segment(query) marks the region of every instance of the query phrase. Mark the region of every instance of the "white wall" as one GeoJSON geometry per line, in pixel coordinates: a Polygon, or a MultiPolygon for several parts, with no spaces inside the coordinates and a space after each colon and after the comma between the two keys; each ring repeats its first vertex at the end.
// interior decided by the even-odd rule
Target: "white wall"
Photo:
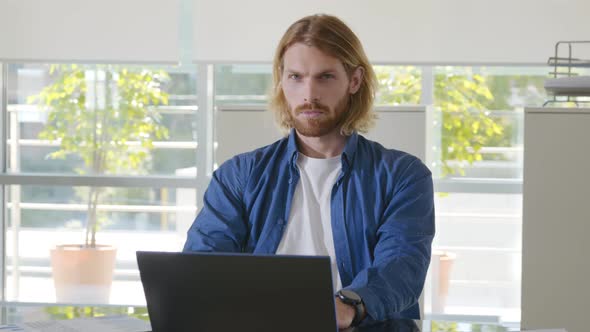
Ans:
{"type": "MultiPolygon", "coordinates": [[[[247,1],[225,0],[193,0],[193,29],[187,36],[193,35],[193,50],[196,60],[229,62],[244,61],[270,61],[278,40],[290,23],[305,15],[322,12],[338,15],[358,33],[372,62],[427,64],[449,63],[476,64],[480,63],[541,64],[553,53],[553,44],[559,40],[586,39],[590,26],[587,14],[590,10],[590,3],[586,0],[507,0],[485,1],[461,0],[376,0],[363,2],[352,0],[253,0],[247,1]]],[[[0,59],[70,59],[96,61],[129,61],[174,62],[179,59],[178,25],[181,1],[131,0],[78,1],[74,0],[2,0],[0,4],[0,59]]]]}

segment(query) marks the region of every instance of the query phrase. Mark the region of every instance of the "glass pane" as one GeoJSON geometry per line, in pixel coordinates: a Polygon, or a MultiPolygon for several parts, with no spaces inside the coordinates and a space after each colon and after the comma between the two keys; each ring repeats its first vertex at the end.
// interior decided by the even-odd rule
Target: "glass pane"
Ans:
{"type": "MultiPolygon", "coordinates": [[[[215,100],[218,105],[231,104],[262,104],[266,103],[269,90],[272,86],[272,66],[268,64],[237,64],[233,65],[215,65],[215,100]]],[[[387,66],[379,65],[373,67],[377,76],[379,85],[375,105],[420,104],[422,74],[419,67],[411,66],[387,66]]]]}
{"type": "Polygon", "coordinates": [[[429,282],[438,282],[438,291],[432,295],[435,300],[431,301],[431,308],[434,313],[485,315],[499,316],[504,321],[520,321],[521,252],[522,248],[522,194],[494,194],[448,193],[435,195],[437,233],[433,245],[433,260],[439,260],[438,269],[431,269],[431,278],[429,282]]]}
{"type": "Polygon", "coordinates": [[[390,66],[378,65],[373,67],[376,74],[379,86],[377,92],[375,105],[388,105],[392,106],[399,105],[413,105],[420,104],[421,93],[422,89],[422,73],[420,67],[412,66],[390,66]]]}
{"type": "Polygon", "coordinates": [[[442,114],[441,137],[442,166],[440,174],[444,177],[505,178],[522,179],[523,128],[524,116],[523,112],[524,106],[541,106],[547,98],[543,85],[548,72],[546,67],[435,67],[434,82],[434,104],[442,114]]]}
{"type": "Polygon", "coordinates": [[[267,100],[267,94],[272,84],[272,66],[268,64],[237,64],[233,65],[215,65],[215,101],[217,105],[234,104],[266,104],[267,100]]]}
{"type": "Polygon", "coordinates": [[[30,302],[59,302],[127,304],[136,305],[145,304],[136,264],[135,251],[141,250],[180,251],[186,239],[186,233],[196,214],[196,194],[194,189],[153,188],[75,187],[53,186],[15,186],[8,187],[7,223],[7,300],[30,302]],[[79,282],[68,283],[81,274],[67,270],[65,282],[62,274],[54,270],[58,265],[55,255],[49,253],[58,245],[75,245],[65,254],[69,263],[76,261],[72,252],[78,252],[87,240],[92,241],[92,230],[87,237],[88,220],[97,220],[96,245],[108,245],[116,248],[116,258],[114,272],[110,278],[108,263],[104,269],[93,263],[85,268],[93,269],[94,282],[103,272],[107,272],[106,281],[113,280],[110,292],[101,286],[85,286],[79,282]],[[56,284],[68,284],[56,299],[56,284]]]}
{"type": "Polygon", "coordinates": [[[520,320],[521,259],[522,255],[522,195],[511,193],[522,180],[524,117],[524,106],[541,106],[548,98],[542,85],[549,71],[546,67],[434,67],[434,104],[440,112],[441,126],[441,174],[449,185],[450,192],[436,194],[437,235],[435,239],[433,261],[438,263],[437,275],[432,277],[430,283],[438,283],[440,287],[432,295],[431,307],[434,312],[452,314],[494,315],[505,321],[516,322],[520,320]],[[479,187],[463,187],[465,178],[469,178],[473,184],[479,183],[479,187]],[[506,189],[504,193],[496,193],[503,190],[499,183],[516,185],[506,189]],[[476,189],[482,193],[465,193],[476,189]]]}
{"type": "Polygon", "coordinates": [[[134,175],[141,174],[174,174],[180,169],[194,166],[196,162],[196,150],[195,116],[197,109],[196,76],[171,67],[161,67],[106,65],[90,65],[10,64],[8,68],[8,96],[9,171],[13,173],[21,172],[134,175]]]}

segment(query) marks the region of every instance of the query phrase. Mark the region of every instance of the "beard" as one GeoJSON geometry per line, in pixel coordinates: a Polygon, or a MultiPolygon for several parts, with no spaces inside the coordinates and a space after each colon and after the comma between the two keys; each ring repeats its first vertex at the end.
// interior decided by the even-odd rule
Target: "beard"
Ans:
{"type": "Polygon", "coordinates": [[[294,111],[292,109],[291,114],[293,122],[293,126],[299,134],[309,137],[318,137],[326,135],[341,127],[342,123],[344,122],[347,111],[349,97],[346,94],[337,104],[335,108],[333,109],[319,102],[307,103],[297,106],[294,111]],[[301,114],[308,110],[321,111],[320,115],[316,117],[307,117],[301,114]]]}

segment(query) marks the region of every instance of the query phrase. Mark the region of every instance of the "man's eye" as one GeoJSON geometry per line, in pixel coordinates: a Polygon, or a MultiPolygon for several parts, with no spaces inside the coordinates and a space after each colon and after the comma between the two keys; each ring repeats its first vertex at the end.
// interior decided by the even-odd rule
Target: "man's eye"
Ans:
{"type": "Polygon", "coordinates": [[[332,74],[323,74],[319,77],[322,79],[330,79],[334,78],[334,75],[332,74]]]}
{"type": "Polygon", "coordinates": [[[300,75],[298,74],[289,74],[288,78],[291,79],[298,80],[300,77],[300,75]]]}

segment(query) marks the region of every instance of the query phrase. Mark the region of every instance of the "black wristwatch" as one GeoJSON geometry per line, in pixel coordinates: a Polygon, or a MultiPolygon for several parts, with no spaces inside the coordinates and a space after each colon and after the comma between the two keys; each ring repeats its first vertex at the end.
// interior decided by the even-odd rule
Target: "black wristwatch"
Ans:
{"type": "Polygon", "coordinates": [[[352,327],[359,325],[364,317],[365,313],[365,307],[361,297],[356,293],[349,290],[344,289],[337,292],[336,295],[343,303],[353,306],[355,310],[355,315],[353,320],[351,324],[352,327]]]}

